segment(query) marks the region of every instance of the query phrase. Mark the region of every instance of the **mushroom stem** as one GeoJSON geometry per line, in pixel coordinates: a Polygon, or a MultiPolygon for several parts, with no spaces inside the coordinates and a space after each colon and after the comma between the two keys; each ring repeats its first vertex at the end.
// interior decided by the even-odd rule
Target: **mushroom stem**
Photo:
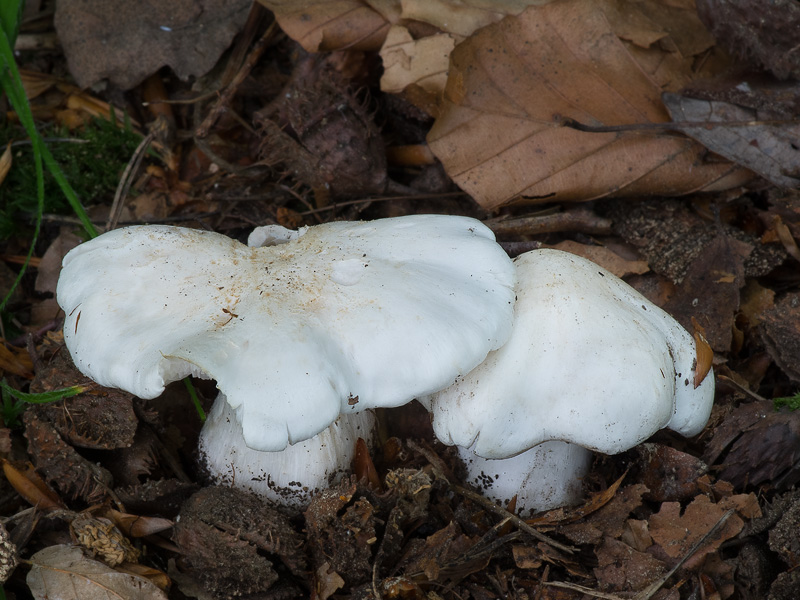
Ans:
{"type": "Polygon", "coordinates": [[[251,491],[283,505],[299,508],[305,507],[314,493],[328,487],[350,469],[355,452],[356,441],[360,437],[370,444],[374,433],[375,417],[371,411],[343,414],[329,427],[310,439],[287,446],[284,451],[264,452],[247,447],[243,436],[242,428],[236,413],[223,394],[219,394],[200,434],[199,449],[202,462],[214,482],[251,491]]]}
{"type": "Polygon", "coordinates": [[[560,441],[547,441],[515,456],[503,459],[487,459],[474,454],[471,449],[459,447],[458,452],[467,469],[467,481],[482,491],[485,496],[504,506],[516,495],[518,507],[526,511],[541,511],[579,503],[582,497],[582,479],[589,471],[592,460],[592,452],[578,445],[560,441]]]}

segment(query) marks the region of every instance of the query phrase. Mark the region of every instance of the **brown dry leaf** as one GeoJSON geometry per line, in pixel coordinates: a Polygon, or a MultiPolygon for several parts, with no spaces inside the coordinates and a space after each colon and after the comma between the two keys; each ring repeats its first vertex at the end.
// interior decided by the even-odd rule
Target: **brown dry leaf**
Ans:
{"type": "Polygon", "coordinates": [[[443,32],[465,37],[482,27],[500,20],[508,14],[518,14],[528,6],[542,4],[552,0],[306,0],[258,0],[262,4],[273,11],[280,26],[286,33],[310,52],[350,49],[373,51],[379,49],[384,41],[390,28],[395,25],[426,24],[443,32]]]}
{"type": "Polygon", "coordinates": [[[257,0],[276,14],[275,18],[284,32],[310,52],[330,51],[344,48],[371,51],[378,50],[384,40],[391,23],[399,20],[399,3],[393,0],[368,2],[360,0],[257,0]]]}
{"type": "Polygon", "coordinates": [[[617,492],[626,476],[627,476],[627,471],[606,489],[600,492],[594,493],[580,506],[572,508],[557,508],[549,511],[540,516],[525,521],[529,524],[538,526],[571,523],[578,521],[591,514],[597,511],[611,502],[616,496],[617,492]]]}
{"type": "Polygon", "coordinates": [[[5,344],[5,340],[0,337],[0,373],[6,373],[21,376],[19,377],[31,378],[33,375],[33,365],[32,360],[26,348],[19,348],[5,344]]]}
{"type": "Polygon", "coordinates": [[[68,545],[58,545],[46,548],[33,555],[30,559],[32,566],[27,576],[26,581],[34,597],[38,600],[109,600],[113,599],[136,600],[167,600],[167,595],[148,579],[118,571],[101,562],[85,557],[79,548],[68,545]]]}
{"type": "Polygon", "coordinates": [[[592,246],[578,243],[571,240],[567,240],[552,246],[547,246],[575,254],[584,257],[601,266],[620,278],[633,274],[643,274],[650,270],[646,261],[640,260],[629,260],[624,258],[608,248],[601,246],[592,246]]]}
{"type": "Polygon", "coordinates": [[[63,0],[57,4],[54,23],[71,72],[80,87],[85,88],[105,78],[126,90],[133,87],[165,65],[170,66],[181,79],[203,75],[211,69],[246,21],[251,5],[250,0],[198,0],[188,3],[167,3],[149,2],[145,4],[102,0],[63,0]]]}
{"type": "Polygon", "coordinates": [[[739,306],[740,314],[747,319],[747,324],[751,327],[757,326],[761,321],[761,314],[775,306],[775,291],[761,286],[755,279],[748,279],[742,291],[742,300],[739,306]]]}
{"type": "Polygon", "coordinates": [[[694,497],[700,491],[696,483],[697,478],[708,471],[708,467],[703,462],[691,455],[665,445],[652,443],[645,443],[634,448],[640,457],[640,461],[643,466],[642,481],[649,490],[645,496],[648,500],[657,502],[676,501],[684,501],[694,497]]]}
{"type": "Polygon", "coordinates": [[[171,586],[171,581],[167,574],[162,571],[142,564],[125,562],[116,567],[117,570],[126,573],[147,579],[158,587],[166,592],[171,586]]]}
{"type": "Polygon", "coordinates": [[[51,243],[42,257],[37,270],[37,275],[35,283],[35,290],[40,293],[50,293],[55,294],[56,286],[61,269],[61,264],[63,259],[67,252],[75,247],[81,242],[81,238],[74,234],[72,229],[65,228],[59,234],[51,243]]]}
{"type": "Polygon", "coordinates": [[[541,567],[543,563],[541,554],[535,546],[527,545],[512,545],[512,554],[516,567],[523,569],[537,569],[541,567]]]}
{"type": "Polygon", "coordinates": [[[2,462],[4,475],[15,490],[30,504],[46,511],[65,507],[58,495],[52,490],[47,485],[35,471],[31,463],[19,464],[14,464],[3,458],[2,462]]]}
{"type": "Polygon", "coordinates": [[[728,448],[717,475],[740,489],[747,485],[756,486],[766,484],[780,490],[789,488],[800,480],[800,412],[784,410],[776,411],[770,402],[753,402],[739,407],[715,429],[715,434],[707,451],[715,460],[728,448]]]}
{"type": "Polygon", "coordinates": [[[446,84],[449,56],[459,39],[451,34],[444,33],[428,36],[415,40],[407,28],[394,25],[389,31],[380,52],[384,69],[380,84],[382,91],[390,93],[400,93],[410,86],[415,86],[426,100],[426,105],[438,106],[446,84]]]}
{"type": "Polygon", "coordinates": [[[171,529],[174,524],[172,520],[156,517],[135,515],[121,512],[111,508],[106,508],[99,514],[112,521],[125,534],[132,537],[143,537],[171,529]]]}
{"type": "Polygon", "coordinates": [[[771,308],[762,312],[759,332],[768,352],[777,365],[794,381],[800,381],[800,294],[792,293],[784,296],[771,308]]]}
{"type": "Polygon", "coordinates": [[[337,572],[332,570],[329,563],[325,562],[319,566],[315,573],[314,586],[316,594],[314,597],[320,600],[326,600],[345,585],[345,582],[337,572]]]}
{"type": "Polygon", "coordinates": [[[559,530],[568,538],[577,544],[597,543],[604,537],[618,538],[623,535],[630,513],[641,506],[643,495],[649,490],[644,484],[633,484],[620,489],[613,497],[610,502],[579,523],[564,526],[559,530]]]}
{"type": "Polygon", "coordinates": [[[20,69],[20,75],[27,99],[32,100],[48,90],[58,83],[58,79],[51,75],[34,71],[20,69]]]}
{"type": "MultiPolygon", "coordinates": [[[[659,512],[649,518],[649,531],[653,539],[670,558],[679,559],[685,556],[698,540],[708,533],[725,514],[727,509],[713,502],[706,495],[698,495],[681,514],[681,505],[676,502],[663,503],[659,512]]],[[[703,557],[718,550],[723,542],[734,537],[743,529],[744,521],[734,513],[727,520],[720,531],[699,548],[684,564],[684,569],[691,570],[702,562],[703,557]]]]}
{"type": "Polygon", "coordinates": [[[666,564],[649,554],[632,548],[624,542],[606,536],[594,550],[598,561],[598,567],[593,570],[601,590],[610,591],[638,591],[643,589],[667,571],[666,564]]]}
{"type": "Polygon", "coordinates": [[[800,125],[788,123],[772,124],[755,122],[778,118],[776,115],[762,113],[727,102],[702,100],[672,93],[663,93],[662,98],[674,121],[701,124],[693,127],[682,126],[681,131],[704,145],[710,150],[757,173],[777,186],[795,188],[800,186],[800,150],[797,146],[797,140],[800,135],[800,125]]]}
{"type": "Polygon", "coordinates": [[[724,352],[731,348],[733,326],[735,314],[739,309],[740,290],[744,283],[744,262],[753,250],[753,246],[721,233],[708,244],[692,262],[682,283],[676,288],[676,292],[663,308],[674,317],[688,330],[693,331],[692,318],[694,317],[705,332],[705,338],[715,351],[724,352]]]}
{"type": "MultiPolygon", "coordinates": [[[[613,32],[600,6],[589,0],[570,0],[528,9],[520,15],[482,29],[454,49],[442,113],[429,134],[429,144],[455,182],[488,209],[520,198],[530,201],[586,200],[611,194],[628,195],[648,194],[679,195],[699,190],[714,191],[741,184],[753,175],[726,162],[705,162],[703,147],[690,139],[666,134],[627,131],[603,133],[581,131],[561,125],[565,117],[593,127],[665,122],[670,119],[660,99],[660,81],[685,81],[685,74],[656,73],[658,82],[648,73],[652,66],[640,64],[613,32]]],[[[647,51],[660,57],[662,67],[668,54],[656,48],[647,51]]],[[[685,59],[675,64],[685,69],[685,59]]]]}

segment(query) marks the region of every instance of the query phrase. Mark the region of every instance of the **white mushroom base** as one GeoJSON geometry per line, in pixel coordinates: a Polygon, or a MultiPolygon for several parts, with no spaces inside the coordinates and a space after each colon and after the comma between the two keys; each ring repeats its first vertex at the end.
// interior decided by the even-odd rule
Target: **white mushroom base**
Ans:
{"type": "Polygon", "coordinates": [[[199,448],[201,460],[215,483],[250,491],[283,505],[299,508],[307,506],[313,494],[328,487],[350,469],[355,453],[356,440],[361,437],[370,445],[375,429],[375,417],[371,411],[342,415],[329,427],[311,439],[288,446],[281,452],[260,452],[246,446],[236,413],[221,393],[215,401],[200,435],[199,448]]]}
{"type": "Polygon", "coordinates": [[[511,458],[501,459],[488,459],[477,456],[470,449],[458,447],[459,454],[466,466],[468,474],[467,481],[482,491],[483,495],[505,507],[513,497],[517,496],[516,510],[520,515],[532,511],[541,511],[579,503],[582,497],[582,479],[590,470],[592,459],[592,452],[580,446],[560,441],[547,441],[511,458]]]}

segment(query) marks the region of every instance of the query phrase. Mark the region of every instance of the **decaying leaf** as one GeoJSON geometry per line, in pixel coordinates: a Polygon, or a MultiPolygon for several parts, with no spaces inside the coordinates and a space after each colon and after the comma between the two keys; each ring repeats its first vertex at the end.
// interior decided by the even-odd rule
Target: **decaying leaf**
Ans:
{"type": "Polygon", "coordinates": [[[747,485],[757,486],[767,484],[780,490],[787,489],[800,480],[800,413],[787,410],[776,411],[771,402],[760,401],[741,404],[714,429],[714,435],[706,450],[705,458],[710,464],[719,462],[719,478],[730,481],[738,490],[747,485]]]}
{"type": "Polygon", "coordinates": [[[754,249],[751,245],[724,235],[719,235],[704,248],[701,254],[694,259],[682,283],[677,287],[676,292],[663,308],[675,318],[688,330],[693,331],[692,317],[696,319],[705,332],[704,337],[715,351],[726,351],[731,348],[733,323],[740,299],[740,290],[744,283],[744,261],[754,249]]]}
{"type": "Polygon", "coordinates": [[[629,260],[619,255],[609,248],[601,246],[592,246],[575,242],[571,240],[566,240],[551,247],[585,257],[608,270],[615,275],[621,278],[633,274],[642,274],[649,271],[649,267],[646,261],[638,260],[629,260]]]}
{"type": "Polygon", "coordinates": [[[792,293],[784,296],[777,301],[774,306],[762,312],[760,316],[761,324],[759,328],[760,333],[767,350],[774,361],[792,380],[800,382],[800,294],[792,293]]]}
{"type": "Polygon", "coordinates": [[[730,2],[723,0],[698,0],[697,7],[700,16],[721,43],[740,58],[752,65],[766,68],[782,79],[790,77],[800,78],[800,56],[797,51],[797,32],[800,25],[800,7],[795,0],[773,0],[766,2],[759,0],[740,0],[736,2],[730,2]]]}
{"type": "Polygon", "coordinates": [[[65,507],[58,495],[51,489],[47,485],[35,471],[32,464],[16,464],[4,459],[2,462],[4,475],[15,490],[30,504],[46,511],[65,507]]]}
{"type": "Polygon", "coordinates": [[[668,570],[665,564],[650,554],[635,549],[623,542],[607,536],[594,550],[598,560],[598,566],[593,570],[601,589],[619,591],[639,591],[649,585],[668,570]]]}
{"type": "MultiPolygon", "coordinates": [[[[33,372],[33,366],[31,358],[26,348],[19,348],[2,343],[0,343],[0,373],[5,373],[12,374],[24,377],[31,377],[33,372]]],[[[1,337],[0,341],[4,341],[1,337]]]]}
{"type": "Polygon", "coordinates": [[[459,40],[451,34],[443,33],[414,39],[407,28],[394,25],[389,31],[380,53],[384,69],[381,79],[381,90],[390,93],[401,93],[412,85],[419,90],[417,94],[409,95],[416,105],[433,112],[440,103],[447,79],[447,71],[450,54],[459,40]]]}
{"type": "Polygon", "coordinates": [[[619,537],[622,533],[626,522],[631,513],[641,505],[643,496],[648,490],[644,484],[632,484],[622,488],[611,498],[610,502],[580,522],[563,526],[560,530],[567,538],[576,543],[599,543],[604,536],[619,537]]]}
{"type": "MultiPolygon", "coordinates": [[[[654,541],[659,544],[666,555],[673,559],[680,559],[689,552],[698,540],[711,530],[724,515],[727,509],[713,502],[708,496],[699,495],[682,511],[679,502],[664,502],[659,512],[649,518],[649,531],[654,541]]],[[[738,534],[744,526],[744,521],[734,513],[727,520],[720,531],[703,545],[684,564],[684,568],[691,569],[702,562],[703,557],[718,550],[722,543],[738,534]]]]}
{"type": "Polygon", "coordinates": [[[682,126],[681,131],[695,139],[712,151],[759,174],[777,186],[795,188],[800,186],[800,149],[796,143],[800,134],[800,125],[761,123],[775,116],[765,115],[731,103],[702,100],[671,93],[663,93],[662,98],[674,121],[699,123],[699,126],[682,126]]]}
{"type": "Polygon", "coordinates": [[[708,467],[701,461],[691,455],[665,445],[652,443],[646,443],[636,447],[635,451],[639,454],[643,470],[641,478],[649,490],[645,496],[649,500],[660,502],[673,501],[686,501],[696,496],[699,491],[696,480],[702,475],[708,471],[708,467]]]}
{"type": "Polygon", "coordinates": [[[37,600],[167,600],[167,595],[153,583],[146,579],[132,574],[119,572],[99,561],[85,557],[79,548],[68,545],[56,545],[44,549],[31,556],[32,567],[27,576],[26,580],[31,592],[37,600]]]}
{"type": "Polygon", "coordinates": [[[433,28],[462,37],[468,36],[479,28],[498,21],[508,14],[517,14],[530,5],[543,4],[551,0],[417,0],[258,0],[274,12],[282,29],[309,52],[317,52],[344,49],[378,51],[392,25],[422,26],[429,33],[433,28]]]}
{"type": "Polygon", "coordinates": [[[181,79],[201,75],[209,71],[245,22],[251,3],[247,0],[198,0],[192,3],[170,4],[148,3],[144,6],[134,3],[121,3],[105,0],[66,0],[58,3],[55,16],[55,26],[72,74],[80,86],[84,88],[105,78],[125,89],[133,87],[165,65],[170,66],[181,79]]]}
{"type": "MultiPolygon", "coordinates": [[[[738,185],[752,177],[748,173],[724,161],[706,161],[703,147],[687,138],[636,131],[591,132],[563,126],[566,118],[590,127],[664,123],[669,117],[660,99],[662,89],[638,54],[634,57],[614,33],[601,8],[587,0],[570,0],[532,8],[479,31],[454,49],[442,112],[428,136],[429,145],[456,183],[486,207],[493,208],[516,199],[535,201],[583,200],[608,195],[678,195],[700,190],[712,191],[738,185]]],[[[659,74],[659,80],[669,81],[669,74],[659,74]]],[[[675,67],[687,68],[682,60],[675,67]]],[[[674,81],[686,80],[676,75],[674,81]]]]}

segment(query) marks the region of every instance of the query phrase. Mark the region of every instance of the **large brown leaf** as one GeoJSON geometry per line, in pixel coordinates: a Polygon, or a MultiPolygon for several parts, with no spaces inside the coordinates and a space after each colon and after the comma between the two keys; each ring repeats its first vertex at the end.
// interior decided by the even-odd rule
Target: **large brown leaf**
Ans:
{"type": "Polygon", "coordinates": [[[663,85],[685,84],[690,63],[678,52],[629,50],[613,30],[601,7],[589,0],[568,0],[530,9],[477,32],[453,51],[443,110],[428,137],[429,144],[452,178],[486,207],[493,208],[519,198],[535,201],[584,200],[610,195],[679,195],[701,190],[714,191],[741,184],[753,175],[721,159],[707,162],[703,147],[685,137],[664,132],[638,131],[587,132],[563,126],[562,120],[567,117],[591,128],[668,122],[670,118],[660,98],[663,85]]]}
{"type": "Polygon", "coordinates": [[[251,4],[246,0],[199,0],[191,2],[117,2],[105,0],[62,0],[56,7],[54,22],[71,72],[80,86],[85,88],[105,78],[125,89],[132,88],[164,65],[169,65],[180,78],[202,75],[209,71],[245,22],[251,4]]]}
{"type": "Polygon", "coordinates": [[[154,584],[145,578],[115,570],[101,562],[85,557],[79,548],[67,545],[55,545],[41,550],[31,557],[31,569],[27,576],[27,582],[34,597],[39,600],[166,600],[167,595],[154,584]]]}

